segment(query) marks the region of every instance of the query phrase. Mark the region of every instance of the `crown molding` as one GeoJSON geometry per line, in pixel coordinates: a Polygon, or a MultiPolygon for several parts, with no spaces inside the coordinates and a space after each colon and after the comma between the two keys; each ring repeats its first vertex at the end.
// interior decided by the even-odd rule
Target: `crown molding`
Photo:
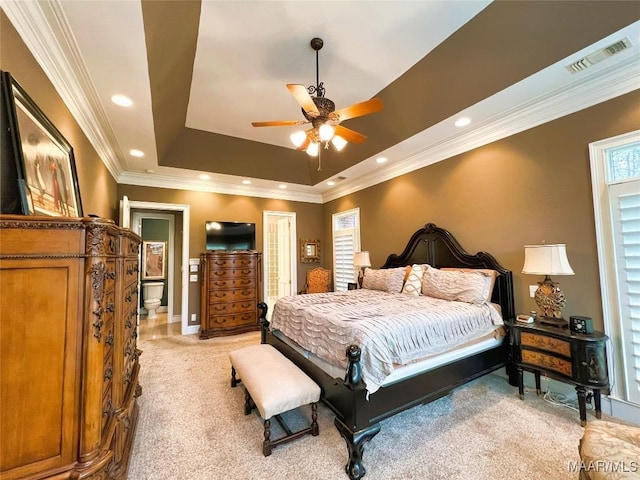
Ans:
{"type": "Polygon", "coordinates": [[[125,172],[119,176],[117,180],[119,184],[194,191],[233,195],[285,200],[319,204],[323,203],[321,194],[308,192],[294,191],[293,189],[281,190],[244,185],[239,185],[240,177],[233,184],[217,181],[202,182],[178,177],[173,175],[130,172],[125,172]]]}
{"type": "Polygon", "coordinates": [[[113,177],[117,178],[124,169],[123,155],[88,72],[80,51],[64,13],[60,0],[50,0],[43,2],[0,0],[0,5],[21,37],[25,44],[47,76],[86,136],[113,177]]]}
{"type": "MultiPolygon", "coordinates": [[[[399,158],[386,168],[376,170],[359,176],[353,180],[346,180],[322,195],[323,203],[328,202],[411,172],[427,166],[499,140],[625,94],[640,88],[640,79],[638,75],[639,55],[634,55],[611,67],[576,80],[570,84],[513,107],[462,133],[438,140],[403,158],[399,158]]],[[[443,122],[452,121],[448,119],[443,122]]]]}
{"type": "Polygon", "coordinates": [[[388,166],[343,181],[337,186],[323,193],[317,193],[319,185],[312,187],[300,186],[308,191],[281,190],[238,185],[234,182],[215,181],[204,184],[175,175],[128,172],[122,151],[94,87],[59,0],[40,2],[0,0],[0,5],[47,76],[50,80],[117,183],[154,187],[202,191],[216,193],[316,203],[324,203],[392,179],[430,165],[630,92],[640,88],[640,78],[638,74],[639,55],[635,54],[605,69],[592,73],[585,71],[570,84],[545,94],[495,115],[490,119],[460,133],[431,141],[427,140],[428,130],[412,137],[409,141],[425,139],[419,148],[395,160],[388,166]]]}

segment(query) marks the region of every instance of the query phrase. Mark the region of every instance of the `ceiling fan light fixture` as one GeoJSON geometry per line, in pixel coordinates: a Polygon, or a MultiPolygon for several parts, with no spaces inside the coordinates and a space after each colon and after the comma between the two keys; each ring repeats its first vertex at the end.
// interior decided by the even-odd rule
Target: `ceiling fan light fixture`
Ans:
{"type": "Polygon", "coordinates": [[[330,140],[337,151],[341,151],[345,147],[348,142],[342,137],[338,135],[336,135],[330,140]]]}
{"type": "Polygon", "coordinates": [[[304,131],[300,130],[300,131],[295,132],[290,135],[290,138],[293,144],[296,148],[299,148],[304,142],[306,138],[306,134],[304,131]]]}
{"type": "Polygon", "coordinates": [[[319,144],[316,142],[310,142],[306,150],[306,153],[311,156],[316,157],[314,156],[318,156],[319,150],[319,144]]]}
{"type": "Polygon", "coordinates": [[[335,129],[334,127],[325,123],[320,126],[318,130],[318,133],[321,140],[326,142],[332,139],[334,135],[335,129]]]}

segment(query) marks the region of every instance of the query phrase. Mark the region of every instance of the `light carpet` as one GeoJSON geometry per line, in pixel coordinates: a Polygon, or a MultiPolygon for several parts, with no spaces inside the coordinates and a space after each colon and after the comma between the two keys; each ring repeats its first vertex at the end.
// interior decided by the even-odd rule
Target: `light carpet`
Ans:
{"type": "MultiPolygon", "coordinates": [[[[276,448],[269,458],[262,455],[263,425],[258,413],[243,414],[244,394],[242,387],[230,388],[229,351],[259,342],[259,333],[255,333],[199,341],[196,335],[169,337],[138,342],[142,351],[140,380],[142,395],[139,399],[140,413],[128,476],[129,480],[187,479],[192,480],[235,479],[278,479],[321,480],[348,479],[344,469],[348,457],[346,445],[333,424],[333,414],[321,403],[318,410],[319,437],[307,436],[276,448]]],[[[577,472],[571,470],[571,464],[578,461],[578,444],[583,432],[577,412],[564,407],[551,405],[529,391],[522,402],[516,390],[501,375],[491,374],[474,381],[427,405],[418,406],[381,422],[381,432],[364,446],[365,479],[488,479],[577,479],[577,472]]],[[[310,416],[309,406],[288,416],[295,425],[310,416]]]]}

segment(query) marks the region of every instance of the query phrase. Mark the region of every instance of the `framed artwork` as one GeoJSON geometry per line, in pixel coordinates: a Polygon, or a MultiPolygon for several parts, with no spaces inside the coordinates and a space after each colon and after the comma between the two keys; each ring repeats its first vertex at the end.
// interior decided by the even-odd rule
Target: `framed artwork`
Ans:
{"type": "MultiPolygon", "coordinates": [[[[2,117],[7,120],[8,134],[8,148],[2,150],[3,155],[14,156],[22,214],[73,217],[81,217],[83,214],[73,148],[16,81],[8,72],[1,72],[2,117]]],[[[7,164],[6,158],[2,160],[3,165],[7,164]]]]}
{"type": "Polygon", "coordinates": [[[143,266],[142,279],[146,280],[161,279],[165,278],[165,266],[166,242],[162,241],[143,241],[143,266]]]}

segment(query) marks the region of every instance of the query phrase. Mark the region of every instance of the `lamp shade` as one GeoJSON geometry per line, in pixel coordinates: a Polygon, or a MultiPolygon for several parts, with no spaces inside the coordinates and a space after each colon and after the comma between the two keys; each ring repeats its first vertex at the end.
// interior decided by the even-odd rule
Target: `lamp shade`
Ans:
{"type": "Polygon", "coordinates": [[[362,251],[360,252],[355,252],[354,255],[354,265],[360,267],[370,267],[371,265],[369,253],[368,251],[362,251]]]}
{"type": "Polygon", "coordinates": [[[557,244],[553,245],[525,245],[525,259],[522,273],[528,274],[549,275],[573,275],[574,273],[567,258],[565,244],[557,244]]]}

